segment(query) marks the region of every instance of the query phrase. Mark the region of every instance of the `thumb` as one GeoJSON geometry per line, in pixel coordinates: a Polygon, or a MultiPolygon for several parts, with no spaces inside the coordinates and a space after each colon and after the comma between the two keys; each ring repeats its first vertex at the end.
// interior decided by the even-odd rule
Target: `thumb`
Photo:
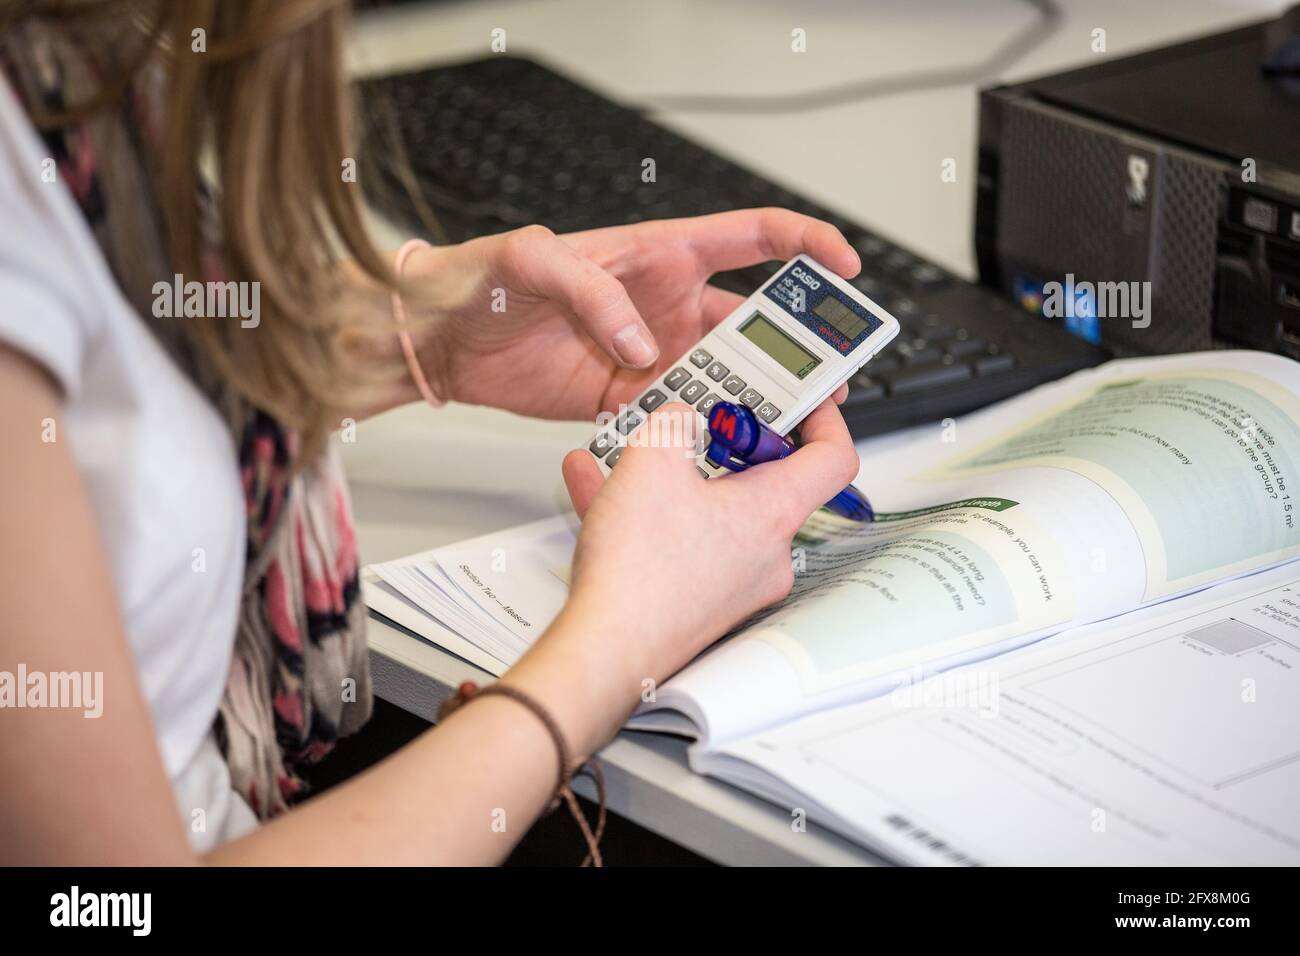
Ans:
{"type": "Polygon", "coordinates": [[[530,292],[563,305],[598,346],[624,367],[640,369],[651,366],[659,356],[658,346],[621,282],[590,259],[580,254],[544,226],[529,226],[511,233],[502,239],[500,251],[506,270],[530,292]]]}
{"type": "Polygon", "coordinates": [[[562,472],[566,487],[579,519],[584,517],[593,499],[603,486],[605,477],[594,457],[586,449],[577,449],[567,454],[562,464],[562,472]]]}

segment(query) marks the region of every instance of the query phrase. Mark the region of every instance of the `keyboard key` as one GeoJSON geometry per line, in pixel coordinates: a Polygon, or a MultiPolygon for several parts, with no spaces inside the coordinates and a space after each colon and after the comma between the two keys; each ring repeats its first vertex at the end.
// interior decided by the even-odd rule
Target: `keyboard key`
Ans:
{"type": "Polygon", "coordinates": [[[708,390],[708,386],[702,381],[697,380],[691,382],[680,391],[680,396],[681,400],[687,403],[693,403],[706,394],[708,390]]]}
{"type": "Polygon", "coordinates": [[[901,362],[899,356],[891,350],[881,354],[877,355],[868,362],[866,367],[870,369],[873,373],[878,372],[891,371],[900,367],[901,362]]]}
{"type": "Polygon", "coordinates": [[[618,431],[624,434],[628,434],[642,423],[643,419],[640,415],[633,411],[627,409],[619,418],[616,425],[618,431]]]}
{"type": "Polygon", "coordinates": [[[955,357],[963,357],[978,354],[985,352],[987,346],[984,340],[977,338],[958,338],[948,343],[946,347],[949,354],[955,357]]]}
{"type": "Polygon", "coordinates": [[[714,362],[708,366],[705,374],[711,379],[715,381],[721,381],[728,375],[729,371],[728,367],[719,362],[714,362]]]}
{"type": "Polygon", "coordinates": [[[737,375],[732,375],[724,381],[722,387],[728,392],[733,395],[740,393],[746,386],[746,382],[737,375]]]}
{"type": "Polygon", "coordinates": [[[697,349],[690,354],[689,361],[697,367],[703,368],[711,363],[712,357],[710,353],[703,349],[697,349]]]}
{"type": "Polygon", "coordinates": [[[651,389],[641,398],[638,404],[645,412],[651,412],[666,401],[666,397],[665,393],[657,389],[651,389]]]}
{"type": "Polygon", "coordinates": [[[972,375],[971,366],[961,363],[952,363],[913,367],[880,376],[891,396],[901,395],[957,383],[970,379],[972,375]]]}
{"type": "Polygon", "coordinates": [[[910,277],[913,282],[927,289],[938,288],[947,282],[947,275],[936,266],[924,262],[911,270],[910,277]]]}
{"type": "Polygon", "coordinates": [[[770,423],[777,419],[781,414],[780,409],[768,402],[764,402],[756,409],[756,414],[765,422],[770,423]]]}
{"type": "Polygon", "coordinates": [[[863,258],[874,258],[886,254],[891,248],[887,241],[878,236],[867,234],[858,239],[854,245],[863,258]]]}
{"type": "Polygon", "coordinates": [[[616,436],[608,432],[602,432],[596,436],[589,446],[590,452],[599,459],[605,457],[613,448],[617,447],[618,440],[616,436]]]}
{"type": "Polygon", "coordinates": [[[696,409],[701,413],[706,415],[717,402],[721,401],[721,397],[715,393],[710,393],[696,405],[696,409]]]}
{"type": "Polygon", "coordinates": [[[763,401],[763,396],[752,388],[746,388],[739,398],[739,402],[743,405],[749,408],[754,408],[763,401]]]}
{"type": "Polygon", "coordinates": [[[622,456],[624,450],[624,446],[618,446],[611,452],[605,460],[608,467],[613,468],[622,456]]]}
{"type": "Polygon", "coordinates": [[[981,375],[995,374],[1011,370],[1016,366],[1016,359],[1011,354],[1001,353],[1003,354],[987,355],[975,360],[974,365],[977,372],[981,375]]]}
{"type": "Polygon", "coordinates": [[[689,381],[691,377],[690,372],[682,367],[676,367],[666,374],[664,380],[665,386],[672,391],[676,391],[689,381]]]}
{"type": "Polygon", "coordinates": [[[901,345],[898,350],[905,364],[910,366],[935,363],[941,361],[943,354],[941,349],[928,343],[924,340],[919,340],[901,345]]]}
{"type": "Polygon", "coordinates": [[[885,397],[885,388],[881,383],[863,375],[859,374],[852,379],[849,400],[863,402],[873,401],[885,397]]]}
{"type": "Polygon", "coordinates": [[[910,269],[917,265],[917,261],[915,257],[909,253],[903,250],[896,250],[884,258],[884,265],[893,271],[900,272],[910,269]]]}

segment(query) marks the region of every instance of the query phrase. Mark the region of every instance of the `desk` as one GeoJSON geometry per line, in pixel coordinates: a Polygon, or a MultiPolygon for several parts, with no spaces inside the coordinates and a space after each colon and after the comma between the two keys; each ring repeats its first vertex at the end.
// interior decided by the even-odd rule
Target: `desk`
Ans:
{"type": "MultiPolygon", "coordinates": [[[[653,3],[570,0],[448,2],[366,14],[358,23],[348,56],[354,74],[368,74],[486,55],[492,29],[505,28],[509,52],[537,56],[615,99],[634,104],[677,93],[764,92],[813,88],[859,78],[976,61],[1034,15],[1023,3],[956,0],[866,3],[830,0],[810,9],[784,0],[657,0],[653,3]],[[824,43],[831,56],[789,53],[790,30],[805,28],[811,52],[824,43]]],[[[763,115],[663,114],[656,118],[930,257],[960,275],[973,275],[970,246],[976,118],[974,88],[969,86],[847,104],[826,110],[844,140],[820,156],[765,132],[763,115]],[[940,181],[940,162],[957,159],[958,183],[940,181]]],[[[553,514],[569,506],[558,471],[564,453],[588,440],[591,424],[536,422],[488,409],[452,405],[438,414],[410,405],[361,424],[342,452],[352,486],[359,541],[365,562],[383,561],[553,514]]],[[[862,864],[881,859],[817,827],[794,834],[787,812],[687,770],[683,742],[625,731],[605,751],[610,809],[706,857],[728,864],[862,864]]],[[[1000,78],[1007,81],[1090,61],[1091,30],[1104,27],[1111,56],[1264,17],[1285,5],[1274,0],[1180,0],[1175,18],[1164,4],[1116,0],[1070,2],[1057,33],[1000,78]]],[[[483,675],[469,665],[373,619],[369,635],[376,693],[417,715],[431,718],[448,685],[483,675]]],[[[885,457],[898,436],[886,436],[858,445],[864,456],[885,457]]],[[[378,221],[375,233],[395,247],[402,237],[378,221]]]]}

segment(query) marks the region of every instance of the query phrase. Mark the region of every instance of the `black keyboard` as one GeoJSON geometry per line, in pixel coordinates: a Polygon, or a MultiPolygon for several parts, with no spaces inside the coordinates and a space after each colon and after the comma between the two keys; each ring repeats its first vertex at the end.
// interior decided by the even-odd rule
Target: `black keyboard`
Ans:
{"type": "MultiPolygon", "coordinates": [[[[903,325],[899,337],[854,378],[843,412],[854,434],[859,437],[962,414],[1106,359],[1108,354],[1050,322],[1017,308],[996,293],[953,276],[918,255],[529,60],[498,55],[441,68],[368,80],[359,83],[364,151],[360,167],[372,207],[398,223],[436,241],[458,241],[538,222],[558,232],[758,206],[781,206],[824,219],[838,226],[861,253],[864,271],[853,284],[891,311],[903,325]],[[642,159],[654,157],[656,182],[641,182],[642,159]],[[392,150],[399,141],[411,174],[404,176],[392,150]]],[[[772,274],[778,263],[713,276],[713,283],[746,296],[772,274]]]]}

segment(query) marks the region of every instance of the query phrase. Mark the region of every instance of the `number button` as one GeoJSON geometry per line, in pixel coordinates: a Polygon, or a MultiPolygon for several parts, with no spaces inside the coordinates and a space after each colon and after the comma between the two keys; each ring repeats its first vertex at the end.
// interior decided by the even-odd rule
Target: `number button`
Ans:
{"type": "Polygon", "coordinates": [[[769,402],[763,402],[756,411],[756,414],[766,422],[770,423],[780,416],[780,410],[769,402]]]}
{"type": "Polygon", "coordinates": [[[593,440],[589,447],[590,452],[599,459],[604,458],[611,450],[617,446],[617,436],[607,432],[602,432],[593,440]]]}
{"type": "Polygon", "coordinates": [[[641,424],[644,419],[634,411],[628,410],[621,415],[617,423],[618,430],[625,435],[629,433],[641,424]]]}
{"type": "Polygon", "coordinates": [[[739,396],[739,402],[743,405],[751,409],[760,404],[763,400],[763,396],[752,388],[748,388],[739,396]]]}
{"type": "Polygon", "coordinates": [[[675,392],[691,378],[690,372],[680,366],[667,373],[664,379],[665,386],[675,392]]]}
{"type": "Polygon", "coordinates": [[[730,394],[735,395],[741,392],[746,386],[745,381],[736,375],[732,375],[724,381],[722,387],[730,394]]]}
{"type": "Polygon", "coordinates": [[[693,403],[704,395],[708,391],[708,387],[704,382],[698,381],[693,381],[683,388],[680,393],[681,399],[687,403],[693,403]]]}
{"type": "Polygon", "coordinates": [[[712,361],[712,357],[710,353],[703,349],[697,349],[690,354],[689,361],[697,367],[702,368],[706,366],[712,361]]]}
{"type": "Polygon", "coordinates": [[[701,413],[707,415],[711,408],[721,400],[721,397],[715,393],[710,393],[696,405],[696,409],[701,413]]]}
{"type": "Polygon", "coordinates": [[[612,469],[620,459],[624,450],[624,446],[618,446],[611,452],[605,460],[606,465],[612,469]]]}
{"type": "Polygon", "coordinates": [[[706,370],[706,375],[711,379],[715,381],[720,381],[728,375],[729,371],[728,367],[720,362],[713,362],[706,370]]]}
{"type": "Polygon", "coordinates": [[[639,400],[639,405],[645,412],[651,412],[666,400],[666,395],[661,391],[657,389],[651,389],[639,400]]]}

